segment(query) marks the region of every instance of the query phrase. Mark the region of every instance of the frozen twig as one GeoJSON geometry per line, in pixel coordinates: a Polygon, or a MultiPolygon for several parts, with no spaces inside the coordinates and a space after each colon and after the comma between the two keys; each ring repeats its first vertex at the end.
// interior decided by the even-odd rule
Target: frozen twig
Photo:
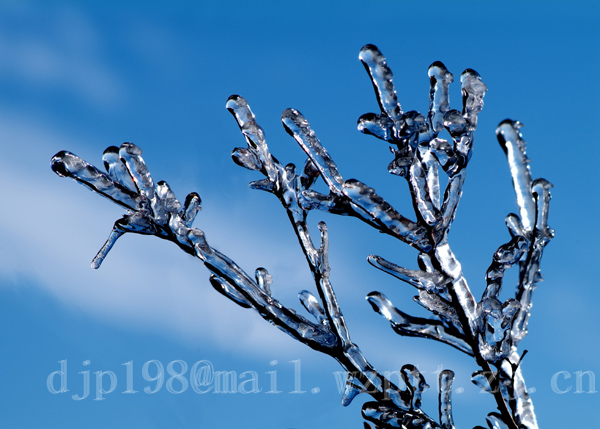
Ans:
{"type": "Polygon", "coordinates": [[[303,289],[298,298],[314,322],[281,304],[272,294],[272,276],[260,266],[252,277],[227,256],[210,246],[203,231],[191,226],[202,205],[199,195],[191,192],[182,205],[166,182],[154,182],[137,146],[130,143],[108,148],[102,156],[106,174],[68,151],[61,151],[52,158],[52,168],[59,176],[70,177],[126,209],[126,213],[115,225],[91,265],[98,269],[118,239],[126,233],[153,235],[175,243],[184,251],[199,258],[211,273],[210,282],[215,289],[242,307],[255,309],[262,317],[302,343],[336,359],[348,374],[341,404],[347,405],[360,393],[368,393],[373,399],[362,406],[365,428],[433,428],[454,429],[451,398],[453,371],[445,370],[439,374],[439,422],[421,410],[421,395],[428,386],[422,374],[410,363],[401,368],[403,386],[398,387],[372,366],[352,338],[330,281],[331,271],[328,259],[329,242],[326,224],[320,221],[318,245],[313,240],[306,220],[311,209],[355,217],[381,232],[396,238],[418,250],[418,269],[406,268],[374,254],[367,259],[373,266],[418,289],[414,300],[433,314],[428,318],[411,316],[397,308],[383,293],[375,291],[366,296],[373,309],[385,317],[399,335],[428,338],[439,341],[473,357],[480,368],[472,374],[472,382],[495,397],[498,411],[487,414],[486,422],[490,428],[535,429],[538,425],[520,366],[523,356],[516,346],[526,335],[534,288],[541,281],[540,264],[543,250],[554,234],[547,224],[551,184],[543,179],[532,180],[518,121],[507,120],[498,125],[497,136],[507,156],[520,214],[509,214],[505,221],[512,238],[496,250],[486,274],[486,286],[480,301],[476,301],[447,238],[459,204],[474,141],[474,133],[487,89],[477,72],[467,68],[461,75],[462,110],[451,110],[449,95],[453,76],[440,61],[429,66],[430,89],[428,115],[401,109],[390,68],[377,46],[365,45],[358,55],[372,81],[380,111],[360,116],[357,129],[390,143],[394,158],[388,167],[390,173],[406,178],[415,213],[414,221],[402,215],[371,187],[356,179],[345,180],[305,117],[296,109],[286,109],[282,115],[283,126],[308,156],[301,171],[293,164],[283,165],[271,154],[264,134],[244,97],[233,95],[226,102],[248,144],[232,150],[234,163],[264,175],[249,186],[276,195],[287,214],[312,273],[316,294],[303,289]],[[519,266],[519,280],[514,298],[499,301],[505,271],[515,265],[519,266]],[[320,176],[330,193],[315,192],[313,186],[320,176]],[[441,188],[440,173],[448,176],[446,188],[441,188]],[[445,131],[449,139],[439,137],[445,131]]]}

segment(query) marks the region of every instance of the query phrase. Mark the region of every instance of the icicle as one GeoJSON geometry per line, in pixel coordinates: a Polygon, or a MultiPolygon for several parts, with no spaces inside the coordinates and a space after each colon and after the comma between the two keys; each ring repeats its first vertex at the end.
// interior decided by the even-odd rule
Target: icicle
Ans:
{"type": "Polygon", "coordinates": [[[430,387],[425,381],[424,377],[414,365],[406,364],[401,369],[401,376],[407,387],[411,395],[411,401],[412,409],[418,410],[421,406],[421,397],[424,390],[430,387]]]}
{"type": "Polygon", "coordinates": [[[380,256],[370,255],[367,259],[370,264],[379,269],[399,279],[408,283],[416,288],[436,293],[445,292],[446,290],[445,285],[451,280],[439,272],[429,273],[421,271],[406,269],[386,260],[380,256]]]}
{"type": "MultiPolygon", "coordinates": [[[[409,170],[409,182],[411,186],[413,200],[413,204],[424,222],[429,226],[434,226],[439,222],[441,217],[436,205],[432,200],[432,197],[430,189],[428,185],[428,173],[425,166],[418,160],[412,164],[409,170]]],[[[439,207],[439,187],[438,185],[437,204],[439,207]]]]}
{"type": "Polygon", "coordinates": [[[115,182],[107,175],[74,154],[67,151],[62,151],[54,155],[51,161],[52,170],[61,177],[69,177],[86,186],[94,191],[127,209],[132,210],[139,209],[143,203],[143,197],[117,182],[115,182]]]}
{"type": "Polygon", "coordinates": [[[441,320],[424,318],[411,316],[401,311],[397,308],[380,292],[372,292],[367,295],[367,299],[374,310],[384,316],[390,323],[395,332],[400,335],[427,338],[433,339],[450,345],[467,354],[472,355],[470,347],[466,342],[464,338],[464,334],[456,328],[442,322],[441,320]]]}
{"type": "Polygon", "coordinates": [[[131,143],[126,143],[122,144],[119,150],[119,156],[124,161],[130,176],[133,180],[139,193],[149,200],[153,200],[155,191],[154,186],[154,182],[142,157],[141,158],[142,151],[140,148],[131,143]]]}
{"type": "Polygon", "coordinates": [[[213,274],[210,277],[210,282],[214,289],[218,292],[235,302],[239,305],[244,308],[252,308],[252,304],[244,297],[234,288],[225,280],[213,274]]]}
{"type": "Polygon", "coordinates": [[[102,247],[98,252],[92,261],[91,265],[93,269],[98,269],[116,242],[118,238],[120,238],[125,232],[118,229],[119,228],[114,227],[105,243],[102,247]]]}
{"type": "Polygon", "coordinates": [[[483,371],[477,371],[472,374],[471,379],[473,383],[484,391],[488,393],[493,393],[494,389],[491,385],[490,380],[494,380],[497,376],[494,374],[487,373],[483,371]]]}
{"type": "Polygon", "coordinates": [[[137,192],[136,187],[127,169],[119,156],[119,148],[115,146],[110,146],[104,151],[102,159],[103,159],[105,168],[108,174],[114,181],[119,183],[129,189],[133,192],[137,192]]]}
{"type": "Polygon", "coordinates": [[[198,212],[202,210],[201,203],[201,198],[196,192],[192,192],[186,196],[186,199],[184,205],[182,218],[187,227],[191,227],[193,223],[198,212]]]}
{"type": "Polygon", "coordinates": [[[233,160],[236,164],[246,168],[250,170],[260,170],[262,165],[259,159],[254,150],[247,148],[243,148],[239,147],[234,149],[231,155],[233,160]]]}
{"type": "Polygon", "coordinates": [[[400,120],[402,116],[402,110],[397,98],[393,82],[393,74],[391,70],[388,66],[385,58],[376,46],[369,44],[363,47],[360,52],[359,58],[365,67],[371,78],[376,95],[378,101],[381,109],[392,121],[396,122],[400,120]]]}
{"type": "Polygon", "coordinates": [[[525,231],[529,232],[533,230],[535,222],[535,204],[531,189],[532,182],[529,164],[529,160],[526,155],[526,145],[519,130],[523,126],[520,122],[507,119],[500,123],[496,130],[497,138],[507,157],[514,188],[515,190],[520,213],[520,217],[525,231]]]}
{"type": "Polygon", "coordinates": [[[486,420],[490,428],[491,429],[509,429],[509,427],[504,421],[501,415],[493,412],[494,413],[489,413],[486,418],[486,420]]]}
{"type": "Polygon", "coordinates": [[[348,374],[341,402],[342,402],[342,406],[348,406],[357,395],[363,392],[363,390],[360,386],[360,381],[350,374],[348,374]]]}
{"type": "Polygon", "coordinates": [[[451,396],[453,379],[455,375],[453,371],[449,370],[443,370],[439,376],[439,407],[440,423],[443,429],[454,429],[455,427],[453,421],[451,396]]]}
{"type": "Polygon", "coordinates": [[[443,130],[443,119],[444,115],[449,109],[449,92],[448,94],[449,85],[454,79],[452,75],[441,61],[437,61],[430,65],[428,72],[431,86],[430,93],[429,121],[432,129],[436,134],[443,130]]]}
{"type": "Polygon", "coordinates": [[[326,150],[321,144],[307,121],[300,112],[294,109],[286,109],[282,115],[282,122],[286,130],[299,144],[317,168],[330,189],[335,192],[341,193],[341,188],[344,182],[335,164],[326,150]]]}
{"type": "Polygon", "coordinates": [[[440,297],[439,295],[422,290],[420,290],[419,295],[414,297],[415,301],[422,306],[433,313],[445,319],[447,322],[452,324],[457,327],[461,327],[461,324],[455,309],[453,307],[450,302],[440,297]]]}
{"type": "Polygon", "coordinates": [[[532,194],[536,203],[536,232],[542,235],[547,242],[554,236],[554,231],[548,227],[548,223],[549,205],[551,197],[550,190],[553,186],[551,183],[544,179],[539,178],[534,180],[531,187],[532,194]]]}
{"type": "Polygon", "coordinates": [[[499,247],[493,255],[493,260],[486,273],[487,286],[483,295],[482,299],[491,298],[497,298],[500,292],[502,286],[502,282],[505,270],[509,268],[520,260],[523,255],[528,249],[530,243],[525,237],[517,235],[512,238],[510,242],[499,247]]]}
{"type": "Polygon", "coordinates": [[[181,205],[177,199],[175,195],[169,186],[165,181],[159,181],[156,186],[156,194],[163,208],[168,212],[174,214],[180,214],[181,209],[181,205]]]}

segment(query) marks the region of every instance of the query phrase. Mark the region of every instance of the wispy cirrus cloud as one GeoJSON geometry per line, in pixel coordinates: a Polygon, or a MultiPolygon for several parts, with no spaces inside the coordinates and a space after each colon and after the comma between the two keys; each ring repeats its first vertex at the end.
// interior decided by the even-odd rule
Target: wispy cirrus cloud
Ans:
{"type": "Polygon", "coordinates": [[[126,89],[115,70],[102,58],[108,54],[104,50],[101,34],[87,16],[74,7],[45,8],[41,5],[32,5],[27,2],[3,3],[0,7],[0,58],[0,79],[15,85],[26,86],[37,91],[54,90],[65,91],[87,103],[102,107],[116,103],[125,95],[126,89]],[[27,33],[21,30],[28,27],[27,33]]]}

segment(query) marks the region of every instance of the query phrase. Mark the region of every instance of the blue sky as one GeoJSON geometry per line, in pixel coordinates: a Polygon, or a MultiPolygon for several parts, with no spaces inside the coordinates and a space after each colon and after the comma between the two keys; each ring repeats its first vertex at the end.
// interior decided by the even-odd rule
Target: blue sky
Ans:
{"type": "MultiPolygon", "coordinates": [[[[542,269],[545,279],[536,292],[529,336],[520,345],[530,351],[522,363],[541,427],[589,427],[600,393],[575,393],[578,370],[600,375],[597,258],[599,200],[595,160],[600,159],[595,137],[600,89],[594,73],[600,67],[599,6],[594,2],[426,2],[286,2],[75,2],[0,1],[0,178],[4,184],[0,228],[0,385],[0,427],[229,427],[292,428],[361,427],[359,396],[349,408],[342,408],[334,374],[339,368],[332,360],[296,343],[248,310],[241,309],[213,291],[203,266],[171,244],[150,237],[126,236],[119,241],[99,271],[89,265],[122,210],[50,171],[49,160],[57,151],[67,149],[100,167],[103,149],[129,140],[141,147],[155,180],[167,180],[180,199],[193,190],[201,194],[204,208],[194,225],[204,230],[211,244],[237,261],[248,272],[265,265],[274,276],[274,296],[298,309],[296,292],[312,287],[309,273],[282,208],[272,196],[248,189],[247,183],[258,176],[233,164],[230,150],[245,143],[224,103],[231,93],[246,96],[278,160],[303,164],[303,153],[281,127],[280,114],[288,106],[301,110],[346,178],[356,177],[373,187],[403,213],[412,214],[406,183],[385,171],[391,158],[385,143],[355,131],[358,116],[378,109],[369,80],[356,56],[364,43],[377,44],[394,72],[399,99],[406,110],[427,111],[429,85],[426,67],[440,59],[457,79],[465,68],[477,69],[488,87],[463,197],[449,238],[476,296],[480,296],[493,251],[508,240],[503,218],[516,208],[507,165],[494,133],[497,123],[508,117],[523,122],[533,176],[546,178],[555,184],[549,222],[557,234],[545,251],[542,269]],[[172,362],[210,361],[216,370],[257,373],[261,393],[172,393],[167,390],[167,365],[172,362]],[[114,371],[118,387],[102,401],[94,401],[97,371],[114,371]],[[145,362],[162,362],[166,382],[155,395],[143,392],[157,384],[142,377],[145,362]],[[48,375],[61,369],[59,361],[66,361],[69,393],[51,394],[46,385],[48,375]],[[91,396],[78,402],[71,397],[82,394],[86,369],[90,372],[91,396]],[[126,368],[132,368],[134,393],[126,394],[126,368]],[[277,372],[279,394],[268,394],[273,370],[277,372]],[[564,395],[552,391],[551,378],[559,373],[558,384],[564,395]]],[[[353,339],[380,371],[396,371],[405,363],[418,364],[432,387],[424,397],[424,409],[436,415],[437,392],[434,372],[440,367],[456,370],[454,405],[457,427],[481,426],[494,404],[468,381],[475,364],[454,350],[423,340],[397,337],[363,299],[370,290],[381,290],[406,312],[420,314],[410,289],[367,265],[366,256],[374,252],[405,266],[416,267],[416,254],[407,246],[382,237],[357,221],[314,213],[310,221],[324,220],[329,225],[332,279],[353,339]]],[[[451,85],[451,105],[460,106],[460,87],[451,85]]],[[[157,364],[147,363],[147,379],[155,375],[157,364]]]]}

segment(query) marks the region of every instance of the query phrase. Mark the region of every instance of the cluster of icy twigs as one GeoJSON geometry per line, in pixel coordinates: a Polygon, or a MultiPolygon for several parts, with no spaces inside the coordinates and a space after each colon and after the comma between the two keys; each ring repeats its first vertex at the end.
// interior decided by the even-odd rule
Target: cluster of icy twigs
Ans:
{"type": "Polygon", "coordinates": [[[504,120],[496,132],[508,159],[520,213],[508,215],[505,221],[512,239],[498,248],[486,273],[487,285],[480,301],[475,300],[447,239],[462,192],[479,112],[487,89],[476,72],[467,68],[461,76],[463,111],[450,110],[448,91],[454,77],[441,62],[432,63],[428,72],[431,84],[429,112],[426,117],[415,111],[402,112],[393,83],[393,75],[380,51],[373,45],[364,46],[359,57],[370,76],[382,113],[363,115],[358,122],[358,130],[389,142],[394,157],[388,171],[407,180],[417,220],[408,220],[369,187],[356,179],[344,180],[307,121],[296,109],[286,109],[282,116],[283,126],[304,150],[308,159],[300,172],[293,164],[283,165],[269,152],[263,132],[244,98],[232,95],[226,103],[247,141],[247,147],[236,148],[231,155],[236,163],[265,176],[249,186],[271,193],[280,200],[292,224],[313,275],[318,297],[304,289],[298,299],[315,320],[310,320],[278,302],[271,293],[272,278],[265,268],[258,268],[252,278],[233,261],[209,245],[202,231],[191,226],[202,204],[198,194],[190,193],[182,206],[164,180],[155,184],[141,156],[141,149],[130,143],[108,148],[103,156],[106,173],[65,150],[52,157],[52,168],[58,175],[72,178],[127,209],[127,214],[116,222],[109,238],[91,263],[97,269],[118,238],[126,232],[154,235],[174,242],[185,251],[201,259],[211,273],[210,280],[215,289],[243,307],[253,308],[264,318],[299,341],[336,359],[348,374],[342,404],[348,405],[358,393],[368,393],[373,399],[362,406],[366,428],[454,428],[451,407],[451,385],[455,374],[447,369],[439,375],[439,420],[432,418],[421,409],[421,394],[428,384],[415,366],[406,364],[401,371],[405,386],[399,387],[390,382],[369,363],[357,345],[352,342],[329,279],[328,238],[325,223],[319,223],[320,237],[318,247],[312,240],[306,221],[308,212],[315,209],[356,217],[383,233],[403,241],[418,251],[418,270],[407,269],[373,254],[367,260],[374,266],[417,288],[416,301],[432,313],[431,318],[413,317],[396,308],[380,291],[368,294],[369,303],[388,320],[399,335],[423,337],[443,342],[475,358],[481,369],[473,373],[471,381],[494,396],[499,409],[486,417],[489,428],[537,428],[536,418],[519,365],[521,358],[516,346],[526,334],[533,290],[541,278],[539,267],[543,249],[554,234],[547,224],[551,184],[543,179],[532,180],[518,121],[504,120]],[[505,270],[518,263],[519,279],[515,297],[501,303],[499,296],[505,270]],[[330,191],[326,195],[311,188],[320,175],[330,191]],[[447,187],[442,191],[439,174],[447,174],[447,187]],[[450,141],[437,137],[444,129],[449,133],[450,141]]]}

